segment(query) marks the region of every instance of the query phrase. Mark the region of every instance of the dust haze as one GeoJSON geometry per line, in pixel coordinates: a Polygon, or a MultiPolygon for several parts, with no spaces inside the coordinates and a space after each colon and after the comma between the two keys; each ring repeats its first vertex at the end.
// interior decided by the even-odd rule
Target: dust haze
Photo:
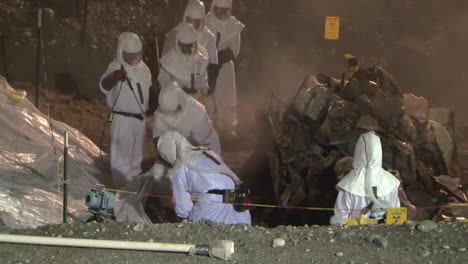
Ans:
{"type": "Polygon", "coordinates": [[[466,103],[468,92],[466,88],[468,54],[466,50],[468,43],[468,34],[465,29],[468,18],[468,2],[460,0],[445,1],[441,0],[384,0],[380,1],[358,0],[348,2],[338,0],[324,1],[294,0],[290,1],[274,0],[238,1],[233,14],[247,25],[243,35],[241,56],[238,62],[237,73],[239,97],[243,106],[253,110],[266,108],[272,93],[287,101],[296,90],[303,78],[309,74],[324,73],[338,77],[344,69],[343,53],[351,53],[358,57],[361,63],[368,65],[380,64],[396,77],[405,92],[410,92],[426,97],[429,101],[432,107],[450,107],[455,110],[458,123],[468,123],[468,117],[466,103]],[[340,39],[336,41],[323,40],[324,22],[325,16],[341,16],[340,39]]]}

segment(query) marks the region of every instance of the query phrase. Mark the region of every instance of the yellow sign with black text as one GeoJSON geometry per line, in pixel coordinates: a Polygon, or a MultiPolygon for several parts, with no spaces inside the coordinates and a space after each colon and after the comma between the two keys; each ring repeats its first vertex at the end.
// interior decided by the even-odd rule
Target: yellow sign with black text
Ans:
{"type": "Polygon", "coordinates": [[[324,38],[328,40],[338,40],[339,38],[340,24],[340,17],[336,16],[326,16],[325,21],[325,27],[324,38]]]}

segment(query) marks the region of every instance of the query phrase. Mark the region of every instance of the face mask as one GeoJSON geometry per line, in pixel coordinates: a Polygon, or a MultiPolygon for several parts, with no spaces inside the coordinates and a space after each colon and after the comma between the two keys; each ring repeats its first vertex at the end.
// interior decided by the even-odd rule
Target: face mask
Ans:
{"type": "Polygon", "coordinates": [[[124,51],[122,52],[122,56],[125,62],[130,65],[135,66],[139,64],[141,62],[142,58],[142,52],[132,53],[128,53],[124,51]]]}
{"type": "Polygon", "coordinates": [[[200,29],[202,22],[202,20],[200,19],[194,19],[190,17],[187,16],[186,21],[187,23],[192,24],[195,29],[198,30],[200,29]]]}
{"type": "Polygon", "coordinates": [[[215,6],[213,9],[213,11],[216,17],[220,20],[224,20],[228,19],[231,15],[231,8],[223,8],[215,6]]]}
{"type": "Polygon", "coordinates": [[[194,43],[188,44],[180,43],[180,42],[178,43],[180,51],[185,55],[189,56],[193,55],[196,49],[196,42],[194,43]]]}

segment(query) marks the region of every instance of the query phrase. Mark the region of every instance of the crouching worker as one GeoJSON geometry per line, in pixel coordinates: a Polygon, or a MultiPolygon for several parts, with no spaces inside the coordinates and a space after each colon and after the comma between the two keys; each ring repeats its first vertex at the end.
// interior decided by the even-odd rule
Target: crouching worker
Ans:
{"type": "Polygon", "coordinates": [[[339,191],[335,205],[334,214],[329,221],[333,225],[344,225],[347,218],[359,218],[361,213],[365,214],[365,218],[375,218],[378,220],[383,220],[385,216],[385,209],[400,207],[400,203],[398,190],[400,183],[396,177],[382,168],[382,150],[380,138],[371,131],[360,136],[355,147],[353,161],[353,170],[346,175],[337,185],[338,192],[339,191]]]}
{"type": "Polygon", "coordinates": [[[183,136],[174,131],[163,133],[159,139],[157,145],[158,151],[161,157],[173,166],[172,179],[173,198],[175,207],[175,211],[179,219],[189,219],[196,222],[203,220],[207,220],[219,223],[230,224],[244,224],[251,225],[251,216],[248,210],[249,199],[248,193],[242,190],[241,183],[235,173],[224,164],[216,153],[203,149],[194,148],[183,136]]]}
{"type": "Polygon", "coordinates": [[[199,102],[184,92],[175,81],[168,83],[168,87],[163,87],[159,95],[159,106],[155,113],[153,128],[153,138],[156,145],[157,140],[164,132],[172,130],[179,132],[183,136],[187,138],[192,145],[205,147],[211,149],[219,155],[221,154],[221,149],[219,137],[208,115],[204,106],[199,102]]]}
{"type": "Polygon", "coordinates": [[[156,94],[152,84],[152,80],[150,71],[146,64],[142,61],[142,44],[140,38],[135,33],[125,32],[119,36],[116,58],[110,64],[100,80],[100,90],[105,94],[108,107],[111,109],[113,116],[111,131],[111,169],[112,177],[115,187],[120,187],[130,182],[133,177],[141,174],[141,163],[143,159],[143,150],[145,135],[145,119],[146,113],[153,113],[156,107],[156,94]]]}

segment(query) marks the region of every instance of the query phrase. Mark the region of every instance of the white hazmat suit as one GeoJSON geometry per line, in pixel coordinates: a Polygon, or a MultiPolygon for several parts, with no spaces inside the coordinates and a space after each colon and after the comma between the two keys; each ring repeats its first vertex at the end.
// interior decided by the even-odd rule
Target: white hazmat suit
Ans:
{"type": "Polygon", "coordinates": [[[229,132],[235,131],[237,126],[237,98],[235,72],[233,60],[240,54],[241,34],[245,26],[232,15],[223,20],[218,19],[212,10],[216,7],[232,9],[232,0],[213,0],[210,11],[206,17],[205,22],[209,30],[217,37],[218,63],[220,67],[215,87],[208,99],[207,104],[207,109],[214,122],[224,131],[229,132]]]}
{"type": "Polygon", "coordinates": [[[183,21],[173,28],[170,32],[166,34],[166,39],[163,51],[163,55],[171,50],[176,48],[176,39],[177,33],[183,26],[185,24],[188,17],[194,19],[201,20],[200,28],[196,30],[198,41],[205,49],[207,52],[210,65],[211,64],[217,64],[218,62],[217,56],[216,39],[215,35],[208,29],[204,23],[206,13],[204,3],[198,0],[190,0],[184,12],[183,21]]]}
{"type": "Polygon", "coordinates": [[[163,159],[173,165],[172,179],[173,197],[177,216],[181,218],[188,218],[196,222],[203,220],[208,220],[219,223],[230,224],[244,224],[251,225],[251,216],[249,211],[237,212],[234,208],[232,204],[223,204],[223,195],[207,193],[211,190],[235,189],[235,182],[240,182],[236,175],[225,165],[216,153],[209,151],[197,150],[181,135],[174,131],[163,133],[159,139],[157,148],[163,159]]]}
{"type": "Polygon", "coordinates": [[[331,225],[343,225],[346,218],[359,218],[361,211],[373,203],[372,209],[379,209],[396,208],[400,207],[400,202],[398,192],[400,182],[396,177],[382,168],[382,150],[380,138],[371,131],[360,136],[355,147],[353,163],[353,170],[346,175],[337,185],[338,195],[335,205],[334,215],[330,220],[331,225]]]}
{"type": "Polygon", "coordinates": [[[145,134],[145,127],[144,116],[149,106],[150,87],[152,87],[151,73],[146,64],[142,61],[135,65],[128,64],[123,58],[123,52],[136,53],[142,51],[142,44],[137,34],[125,32],[119,36],[116,58],[110,64],[100,80],[100,90],[105,94],[108,107],[112,109],[114,113],[111,129],[111,168],[112,178],[115,185],[121,186],[131,181],[132,177],[139,175],[141,172],[141,163],[143,159],[143,149],[145,134]],[[115,81],[114,87],[103,87],[103,80],[107,78],[112,78],[113,73],[123,68],[126,73],[127,81],[115,81]]]}
{"type": "Polygon", "coordinates": [[[180,27],[176,35],[175,47],[162,56],[160,60],[161,68],[158,78],[161,87],[167,87],[170,81],[176,81],[185,92],[197,99],[207,92],[208,88],[208,76],[207,72],[208,60],[208,52],[202,47],[204,46],[198,44],[198,39],[196,31],[191,24],[184,23],[180,27]],[[185,44],[187,45],[194,44],[194,49],[191,54],[185,54],[181,49],[179,44],[185,44]]]}
{"type": "Polygon", "coordinates": [[[189,140],[192,145],[205,147],[211,149],[219,155],[221,154],[221,148],[218,134],[216,132],[204,106],[196,100],[182,91],[176,82],[170,82],[168,86],[163,88],[159,95],[159,106],[155,113],[153,128],[153,138],[159,138],[164,132],[172,130],[176,131],[189,140]]]}

